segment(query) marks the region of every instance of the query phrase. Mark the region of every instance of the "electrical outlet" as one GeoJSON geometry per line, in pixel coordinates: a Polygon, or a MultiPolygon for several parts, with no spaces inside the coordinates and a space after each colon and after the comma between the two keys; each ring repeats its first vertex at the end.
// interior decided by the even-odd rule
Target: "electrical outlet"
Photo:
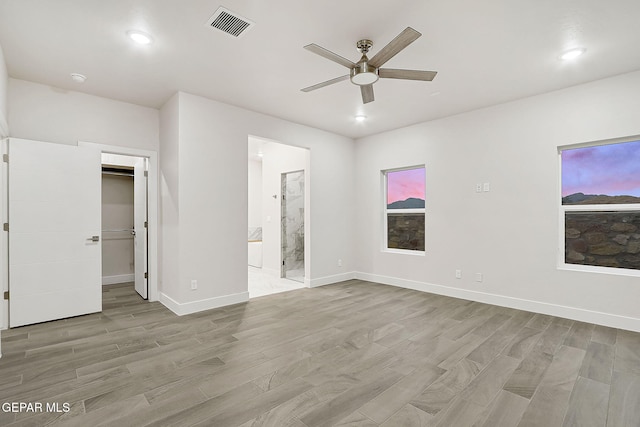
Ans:
{"type": "Polygon", "coordinates": [[[342,259],[338,259],[337,264],[339,267],[342,267],[342,259]]]}
{"type": "Polygon", "coordinates": [[[482,282],[483,280],[483,274],[481,273],[476,273],[476,282],[482,282]]]}
{"type": "Polygon", "coordinates": [[[462,274],[461,270],[457,269],[456,271],[455,269],[455,278],[457,279],[461,279],[462,275],[462,274]]]}
{"type": "Polygon", "coordinates": [[[476,192],[478,193],[482,192],[483,187],[482,183],[476,183],[476,192]]]}
{"type": "Polygon", "coordinates": [[[198,285],[197,282],[197,280],[191,280],[191,288],[192,290],[196,290],[198,285]]]}

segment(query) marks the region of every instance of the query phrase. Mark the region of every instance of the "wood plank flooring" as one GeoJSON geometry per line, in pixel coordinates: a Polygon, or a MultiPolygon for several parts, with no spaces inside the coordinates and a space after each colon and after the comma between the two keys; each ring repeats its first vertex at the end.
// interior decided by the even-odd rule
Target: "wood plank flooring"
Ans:
{"type": "Polygon", "coordinates": [[[3,357],[0,361],[0,405],[12,402],[43,403],[43,412],[10,412],[0,409],[0,425],[23,426],[158,426],[273,427],[367,426],[397,427],[428,426],[463,427],[640,426],[640,334],[532,313],[354,280],[313,289],[303,289],[256,298],[246,303],[181,317],[176,316],[160,304],[141,301],[130,284],[105,287],[101,313],[2,331],[3,357]],[[58,411],[46,411],[46,404],[56,404],[58,411]]]}

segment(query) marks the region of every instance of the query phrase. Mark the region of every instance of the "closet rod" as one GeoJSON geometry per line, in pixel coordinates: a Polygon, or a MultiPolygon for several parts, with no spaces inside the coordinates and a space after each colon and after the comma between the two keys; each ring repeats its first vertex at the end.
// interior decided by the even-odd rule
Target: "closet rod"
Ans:
{"type": "Polygon", "coordinates": [[[133,232],[136,230],[134,229],[118,229],[114,230],[102,230],[102,232],[133,232]]]}

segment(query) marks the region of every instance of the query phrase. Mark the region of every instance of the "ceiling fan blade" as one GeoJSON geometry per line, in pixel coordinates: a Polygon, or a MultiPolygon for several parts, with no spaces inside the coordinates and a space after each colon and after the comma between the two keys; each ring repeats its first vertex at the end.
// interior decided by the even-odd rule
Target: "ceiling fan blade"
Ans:
{"type": "Polygon", "coordinates": [[[404,79],[411,80],[432,81],[436,77],[437,72],[433,71],[409,70],[403,69],[388,69],[381,68],[379,71],[379,77],[383,78],[404,79]]]}
{"type": "Polygon", "coordinates": [[[385,63],[402,50],[422,35],[419,32],[410,27],[408,27],[403,31],[372,58],[369,62],[369,64],[377,68],[381,67],[385,63]]]}
{"type": "Polygon", "coordinates": [[[361,91],[363,102],[364,104],[375,101],[374,100],[374,95],[373,86],[374,85],[370,84],[369,85],[365,85],[361,86],[361,91]]]}
{"type": "Polygon", "coordinates": [[[344,75],[346,76],[341,76],[318,84],[301,89],[301,91],[305,92],[309,92],[329,85],[343,81],[349,79],[349,75],[344,75]]]}
{"type": "Polygon", "coordinates": [[[353,68],[357,65],[349,60],[326,49],[322,47],[315,44],[310,44],[304,47],[304,49],[308,50],[330,60],[335,62],[348,68],[353,68]]]}

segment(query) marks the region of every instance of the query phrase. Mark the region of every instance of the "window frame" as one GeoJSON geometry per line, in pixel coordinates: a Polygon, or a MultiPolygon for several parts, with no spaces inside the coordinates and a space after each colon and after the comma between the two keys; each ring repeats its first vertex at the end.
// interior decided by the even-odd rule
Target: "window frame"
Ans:
{"type": "Polygon", "coordinates": [[[382,243],[381,251],[387,253],[412,255],[421,256],[425,256],[426,252],[426,168],[425,164],[419,164],[410,166],[385,169],[381,170],[382,204],[382,243]],[[387,207],[388,203],[388,185],[387,174],[407,170],[413,170],[415,169],[424,169],[425,173],[424,192],[425,208],[399,209],[393,209],[389,210],[387,207]],[[402,214],[423,214],[425,227],[424,236],[424,250],[401,249],[397,248],[390,248],[388,244],[388,217],[389,213],[402,214]]]}
{"type": "Polygon", "coordinates": [[[640,277],[640,270],[618,267],[609,267],[590,265],[567,263],[565,260],[566,248],[566,228],[565,230],[566,213],[577,212],[640,212],[640,203],[632,204],[602,204],[566,205],[562,204],[562,155],[563,151],[575,149],[632,142],[640,142],[640,134],[635,136],[625,137],[568,145],[557,147],[558,155],[558,195],[557,199],[559,215],[558,217],[559,225],[557,264],[557,269],[562,270],[597,273],[623,276],[640,277]]]}

